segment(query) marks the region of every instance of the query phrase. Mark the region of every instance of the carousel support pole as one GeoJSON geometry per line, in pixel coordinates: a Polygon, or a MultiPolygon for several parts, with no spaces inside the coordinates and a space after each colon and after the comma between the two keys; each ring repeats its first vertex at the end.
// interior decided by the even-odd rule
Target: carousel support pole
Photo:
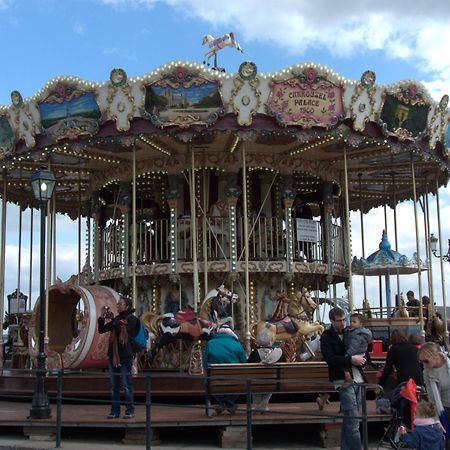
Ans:
{"type": "Polygon", "coordinates": [[[391,275],[387,274],[385,276],[385,290],[386,300],[387,314],[387,318],[390,318],[391,316],[391,293],[390,280],[390,276],[391,275]]]}
{"type": "MultiPolygon", "coordinates": [[[[430,298],[429,310],[430,314],[429,315],[430,319],[434,314],[434,296],[433,275],[432,260],[432,256],[429,239],[426,239],[426,253],[429,264],[428,276],[429,300],[430,298]]],[[[426,194],[424,195],[425,215],[425,236],[430,236],[430,226],[429,203],[429,198],[428,183],[427,181],[426,190],[426,194]]]]}
{"type": "Polygon", "coordinates": [[[136,278],[137,238],[137,233],[136,210],[137,205],[136,202],[137,185],[136,166],[136,142],[133,147],[132,170],[132,296],[133,308],[136,308],[137,302],[137,285],[136,278]]]}
{"type": "Polygon", "coordinates": [[[445,278],[444,261],[442,257],[443,253],[442,241],[441,219],[440,210],[439,185],[439,181],[436,176],[436,202],[438,225],[439,249],[440,259],[441,285],[443,304],[444,335],[445,343],[447,350],[450,348],[450,343],[448,325],[446,298],[445,278]]]}
{"type": "Polygon", "coordinates": [[[81,233],[82,226],[81,219],[82,221],[81,210],[81,204],[79,200],[78,209],[77,231],[77,257],[78,261],[77,262],[78,283],[80,286],[81,282],[80,278],[81,276],[81,257],[82,259],[81,252],[81,238],[82,240],[81,233]]]}
{"type": "Polygon", "coordinates": [[[46,247],[47,254],[48,256],[45,260],[46,273],[45,278],[45,343],[47,346],[49,342],[49,338],[48,327],[49,321],[48,317],[49,311],[49,289],[51,281],[52,268],[53,252],[52,244],[53,228],[52,226],[53,222],[52,218],[53,212],[53,205],[50,199],[47,203],[46,208],[46,212],[47,228],[48,232],[46,235],[47,242],[46,247]]]}
{"type": "Polygon", "coordinates": [[[91,216],[92,212],[91,208],[91,204],[88,202],[86,206],[86,208],[88,212],[86,216],[85,242],[85,267],[87,268],[91,266],[91,261],[92,239],[92,225],[91,216]]]}
{"type": "Polygon", "coordinates": [[[194,148],[190,147],[191,159],[190,186],[190,195],[191,217],[191,234],[192,240],[193,262],[193,280],[194,302],[194,309],[196,312],[198,308],[199,298],[199,280],[198,265],[197,242],[197,234],[196,211],[195,188],[195,159],[194,148]]]}
{"type": "Polygon", "coordinates": [[[27,309],[31,309],[32,282],[33,254],[33,236],[34,214],[34,209],[31,204],[30,209],[30,230],[29,245],[30,249],[29,260],[29,285],[28,304],[27,309]]]}
{"type": "Polygon", "coordinates": [[[170,196],[167,201],[170,209],[169,215],[170,237],[170,260],[171,276],[177,278],[178,276],[177,266],[178,254],[178,245],[177,222],[177,216],[178,198],[176,194],[174,197],[170,196]]]}
{"type": "MultiPolygon", "coordinates": [[[[6,199],[7,193],[7,174],[5,169],[3,172],[3,185],[2,206],[1,215],[2,219],[1,232],[0,263],[0,298],[4,300],[5,294],[5,270],[6,232],[6,221],[7,203],[6,199]]],[[[4,310],[4,303],[2,300],[0,303],[0,329],[3,330],[4,310]]],[[[3,367],[3,331],[0,335],[0,367],[3,367]]]]}
{"type": "Polygon", "coordinates": [[[246,350],[248,355],[250,352],[250,341],[251,337],[250,328],[250,301],[249,296],[250,288],[249,267],[248,269],[249,257],[249,246],[248,213],[247,183],[246,182],[247,175],[246,164],[246,158],[245,143],[242,141],[242,175],[243,197],[243,223],[244,245],[245,278],[245,291],[246,325],[246,350]]]}
{"type": "Polygon", "coordinates": [[[203,223],[202,232],[202,247],[203,252],[204,276],[204,299],[208,291],[208,269],[207,271],[208,263],[207,235],[207,218],[206,216],[208,208],[209,200],[209,191],[208,187],[209,183],[209,170],[208,172],[208,176],[203,175],[203,210],[202,225],[203,223]]]}
{"type": "Polygon", "coordinates": [[[229,222],[230,244],[230,255],[231,273],[234,274],[233,279],[237,279],[237,231],[236,208],[238,197],[236,196],[228,196],[227,199],[229,207],[229,222]]]}
{"type": "Polygon", "coordinates": [[[18,256],[17,277],[17,288],[16,292],[17,296],[17,305],[20,305],[20,299],[19,301],[20,296],[21,284],[21,257],[22,253],[21,249],[22,245],[22,224],[23,214],[22,209],[19,204],[19,220],[18,229],[19,233],[18,240],[18,256]]]}
{"type": "MultiPolygon", "coordinates": [[[[398,224],[397,220],[396,199],[395,178],[393,175],[393,182],[392,180],[393,190],[393,205],[394,203],[393,210],[394,229],[395,243],[395,250],[398,251],[398,224]]],[[[397,301],[399,303],[394,306],[400,306],[400,276],[398,272],[398,270],[396,275],[397,287],[397,301]]]]}
{"type": "Polygon", "coordinates": [[[417,209],[417,198],[416,187],[415,168],[414,161],[415,160],[411,159],[411,167],[413,187],[414,214],[415,224],[416,249],[417,255],[418,276],[419,298],[420,305],[419,306],[419,320],[421,329],[421,333],[422,341],[425,342],[425,335],[423,315],[422,302],[422,295],[421,264],[420,254],[419,235],[419,231],[417,209]]]}
{"type": "Polygon", "coordinates": [[[52,199],[52,209],[51,220],[52,224],[51,228],[52,234],[52,242],[51,246],[52,256],[52,283],[53,285],[56,281],[56,235],[57,231],[56,226],[57,228],[56,219],[56,194],[52,199]]]}
{"type": "Polygon", "coordinates": [[[99,274],[101,258],[100,237],[100,229],[99,214],[96,214],[93,220],[93,225],[92,223],[93,230],[92,235],[93,233],[92,241],[93,239],[92,245],[93,263],[94,281],[97,285],[99,281],[99,274]]]}
{"type": "Polygon", "coordinates": [[[348,280],[348,294],[349,308],[352,313],[353,310],[353,295],[352,272],[352,256],[351,235],[351,231],[349,197],[348,171],[347,158],[347,151],[344,147],[344,176],[345,198],[345,213],[347,229],[347,246],[348,268],[349,279],[348,280]]]}
{"type": "Polygon", "coordinates": [[[78,271],[77,269],[78,277],[78,285],[82,284],[81,283],[82,257],[81,253],[82,243],[82,226],[81,203],[81,192],[80,185],[81,181],[80,178],[80,174],[78,171],[78,189],[79,193],[78,195],[78,199],[77,218],[78,216],[77,225],[77,242],[78,264],[78,271]]]}
{"type": "MultiPolygon", "coordinates": [[[[365,244],[364,225],[363,202],[362,195],[362,191],[361,180],[362,174],[358,174],[359,182],[360,204],[360,219],[361,235],[362,257],[363,258],[365,258],[365,244]]],[[[364,302],[368,301],[367,296],[367,284],[366,275],[364,272],[363,277],[363,286],[364,298],[364,302]]]]}

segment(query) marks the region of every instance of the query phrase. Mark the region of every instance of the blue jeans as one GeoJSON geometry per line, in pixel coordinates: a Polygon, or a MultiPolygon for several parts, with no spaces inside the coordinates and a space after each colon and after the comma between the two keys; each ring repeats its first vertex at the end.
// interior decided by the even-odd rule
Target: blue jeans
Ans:
{"type": "Polygon", "coordinates": [[[339,391],[340,402],[343,415],[343,420],[341,432],[341,450],[360,450],[362,446],[359,428],[360,419],[358,418],[361,404],[361,390],[359,386],[355,385],[349,385],[351,386],[341,387],[339,391]]]}
{"type": "Polygon", "coordinates": [[[132,374],[131,376],[132,370],[133,358],[129,358],[121,361],[121,365],[118,367],[114,367],[112,361],[109,361],[109,369],[111,380],[111,390],[112,400],[111,413],[120,415],[120,388],[122,383],[124,391],[124,396],[126,409],[126,413],[130,414],[134,414],[133,391],[132,374]]]}

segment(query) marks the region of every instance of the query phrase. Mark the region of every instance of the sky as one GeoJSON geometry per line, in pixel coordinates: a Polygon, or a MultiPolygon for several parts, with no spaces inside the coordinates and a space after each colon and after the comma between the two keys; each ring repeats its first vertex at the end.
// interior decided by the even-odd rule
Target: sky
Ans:
{"type": "MultiPolygon", "coordinates": [[[[207,48],[201,45],[203,35],[210,34],[216,37],[233,31],[244,53],[226,47],[219,55],[219,65],[234,73],[244,60],[253,61],[261,72],[275,72],[292,65],[309,61],[326,65],[346,78],[359,80],[364,71],[370,69],[376,73],[377,83],[386,84],[408,79],[421,81],[438,102],[444,93],[450,94],[450,2],[446,0],[425,1],[413,0],[341,1],[321,0],[257,0],[216,2],[197,0],[0,0],[0,39],[2,43],[2,69],[0,73],[0,105],[10,105],[10,92],[17,89],[25,98],[33,95],[54,77],[65,75],[76,76],[95,82],[107,81],[112,68],[123,68],[129,77],[140,76],[168,62],[181,60],[201,63],[207,48]]],[[[77,223],[61,216],[57,223],[58,244],[56,275],[65,280],[77,271],[77,223]]],[[[7,265],[5,294],[14,291],[18,284],[18,208],[8,207],[7,265]]],[[[412,202],[405,202],[397,208],[399,231],[398,250],[410,257],[415,250],[414,211],[412,202]]],[[[378,208],[364,217],[365,249],[366,257],[377,249],[385,223],[383,208],[378,208]]],[[[20,287],[28,295],[29,263],[29,210],[23,213],[24,232],[22,238],[20,287]]],[[[450,237],[450,190],[445,187],[440,192],[444,245],[450,237]]],[[[38,293],[38,217],[36,213],[35,220],[32,296],[33,302],[38,293]]],[[[362,256],[359,213],[352,214],[353,255],[362,256]]],[[[433,259],[434,300],[441,305],[442,295],[438,259],[433,259]]],[[[418,294],[418,276],[413,275],[401,278],[401,291],[412,289],[418,294]]],[[[378,277],[367,278],[370,302],[378,303],[378,277]]],[[[355,304],[362,300],[362,277],[355,276],[353,282],[355,304]]],[[[435,197],[430,197],[431,230],[437,235],[435,197]]],[[[388,209],[386,213],[389,236],[394,248],[393,211],[388,209]]],[[[425,273],[423,279],[423,294],[429,293],[425,273]]],[[[423,220],[420,215],[421,241],[424,241],[423,220]]],[[[448,281],[450,264],[444,263],[448,281]]]]}

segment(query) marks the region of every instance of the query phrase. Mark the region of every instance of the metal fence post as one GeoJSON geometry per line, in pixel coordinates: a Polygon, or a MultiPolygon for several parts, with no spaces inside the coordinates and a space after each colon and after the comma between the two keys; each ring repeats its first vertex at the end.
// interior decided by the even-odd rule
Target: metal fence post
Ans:
{"type": "Polygon", "coordinates": [[[151,376],[147,374],[146,381],[146,436],[146,450],[151,450],[152,433],[151,424],[151,376]]]}
{"type": "Polygon", "coordinates": [[[251,450],[252,448],[252,400],[251,395],[252,397],[251,388],[251,379],[247,379],[246,382],[246,396],[247,418],[247,450],[251,450]]]}
{"type": "Polygon", "coordinates": [[[58,369],[57,378],[57,392],[56,399],[57,403],[56,426],[56,448],[61,448],[61,425],[62,403],[62,379],[63,371],[58,369]]]}
{"type": "Polygon", "coordinates": [[[363,446],[364,450],[368,450],[368,430],[367,409],[366,388],[366,384],[361,384],[362,407],[362,428],[363,446]]]}

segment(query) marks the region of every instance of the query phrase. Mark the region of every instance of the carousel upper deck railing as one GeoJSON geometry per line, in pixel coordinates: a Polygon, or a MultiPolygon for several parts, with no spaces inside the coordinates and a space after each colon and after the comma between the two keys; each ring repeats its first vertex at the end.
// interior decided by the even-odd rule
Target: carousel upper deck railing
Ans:
{"type": "MultiPolygon", "coordinates": [[[[251,220],[249,226],[249,260],[274,260],[279,261],[286,258],[286,230],[285,221],[278,217],[263,217],[256,220],[251,220]]],[[[139,220],[136,225],[136,264],[150,264],[167,263],[170,259],[170,236],[169,219],[139,220]]],[[[197,246],[199,259],[204,258],[203,246],[206,246],[206,256],[209,261],[221,260],[230,258],[230,246],[231,242],[229,222],[229,217],[211,216],[204,221],[200,216],[197,220],[197,246]]],[[[101,232],[99,245],[101,250],[101,271],[125,266],[125,238],[123,222],[120,218],[108,224],[101,232]]],[[[294,262],[322,263],[326,262],[325,235],[322,222],[315,220],[314,224],[316,228],[316,240],[312,242],[303,241],[294,233],[294,262]]],[[[193,261],[193,250],[190,217],[182,217],[177,220],[177,255],[179,261],[193,261]]],[[[344,266],[344,235],[341,227],[333,223],[331,233],[331,242],[332,256],[334,265],[344,266]]],[[[240,217],[237,221],[237,234],[236,245],[238,260],[242,260],[245,246],[244,237],[244,218],[240,217]]],[[[129,251],[131,255],[132,231],[130,226],[128,241],[129,251]]],[[[131,266],[132,260],[130,255],[128,262],[131,266]]]]}

